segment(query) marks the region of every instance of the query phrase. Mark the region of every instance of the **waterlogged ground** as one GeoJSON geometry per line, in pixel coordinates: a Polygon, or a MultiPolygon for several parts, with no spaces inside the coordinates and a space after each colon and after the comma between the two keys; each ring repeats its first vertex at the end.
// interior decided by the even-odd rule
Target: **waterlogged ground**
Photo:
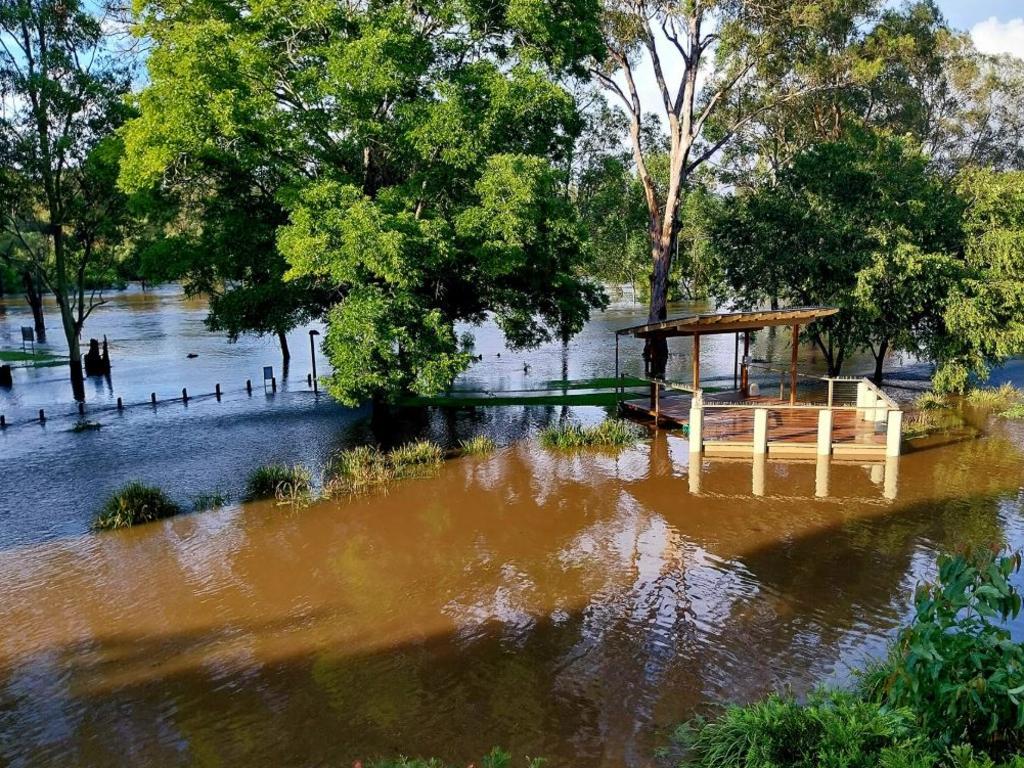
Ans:
{"type": "MultiPolygon", "coordinates": [[[[190,515],[122,532],[88,534],[90,511],[106,489],[138,475],[163,486],[181,500],[204,490],[238,487],[246,469],[270,458],[316,464],[337,447],[370,438],[361,414],[303,392],[305,369],[293,362],[294,390],[289,396],[242,395],[103,416],[100,432],[73,435],[60,420],[0,434],[0,766],[321,766],[398,753],[436,755],[467,764],[495,745],[564,765],[649,766],[675,724],[726,700],[747,700],[787,684],[802,692],[821,679],[841,681],[885,644],[907,612],[908,592],[931,571],[935,553],[970,544],[1024,546],[1024,423],[989,422],[982,438],[919,450],[887,465],[707,460],[691,467],[685,439],[665,433],[620,454],[547,452],[536,443],[536,430],[553,419],[603,419],[599,408],[496,408],[423,414],[404,428],[449,444],[470,434],[490,434],[503,446],[489,457],[450,460],[434,476],[404,482],[383,493],[295,508],[267,503],[190,515]]],[[[604,374],[610,330],[637,313],[623,308],[600,316],[567,351],[553,344],[528,359],[501,349],[493,328],[480,331],[481,362],[459,385],[510,389],[568,375],[571,379],[604,374]]],[[[199,328],[184,335],[203,358],[221,348],[239,369],[255,368],[274,350],[249,341],[234,347],[200,333],[203,310],[177,301],[163,310],[187,315],[163,326],[199,328]]],[[[115,369],[114,390],[146,391],[145,375],[115,369]]],[[[723,376],[732,375],[730,339],[708,356],[723,376]]],[[[126,338],[139,327],[122,318],[126,338]]]]}

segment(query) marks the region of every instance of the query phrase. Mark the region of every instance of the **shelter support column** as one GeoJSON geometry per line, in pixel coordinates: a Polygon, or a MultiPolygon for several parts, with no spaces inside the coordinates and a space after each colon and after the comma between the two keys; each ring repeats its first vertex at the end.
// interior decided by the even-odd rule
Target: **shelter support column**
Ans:
{"type": "Polygon", "coordinates": [[[799,337],[800,325],[792,325],[792,331],[790,373],[790,405],[796,404],[797,394],[797,369],[799,345],[799,337]]]}
{"type": "Polygon", "coordinates": [[[743,398],[749,397],[749,378],[748,363],[750,348],[750,331],[743,331],[744,338],[743,345],[743,361],[741,366],[740,381],[740,388],[743,398]]]}
{"type": "Polygon", "coordinates": [[[886,457],[898,457],[901,451],[902,429],[903,414],[901,410],[888,410],[888,415],[886,437],[886,457]]]}
{"type": "Polygon", "coordinates": [[[816,461],[815,488],[815,496],[818,498],[827,498],[829,495],[830,471],[830,456],[819,454],[816,461]]]}
{"type": "Polygon", "coordinates": [[[829,456],[832,452],[833,412],[830,410],[819,410],[818,415],[817,450],[817,456],[829,456]]]}
{"type": "MultiPolygon", "coordinates": [[[[702,406],[696,404],[692,404],[689,412],[688,431],[688,437],[691,457],[695,455],[698,456],[703,452],[703,410],[702,406]]],[[[691,464],[695,459],[691,458],[691,464]]]]}
{"type": "Polygon", "coordinates": [[[753,414],[753,452],[754,456],[767,454],[768,430],[768,410],[764,408],[755,408],[753,414]]]}
{"type": "Polygon", "coordinates": [[[693,338],[693,355],[692,388],[695,393],[700,389],[700,375],[699,371],[700,365],[700,333],[694,333],[693,338]]]}

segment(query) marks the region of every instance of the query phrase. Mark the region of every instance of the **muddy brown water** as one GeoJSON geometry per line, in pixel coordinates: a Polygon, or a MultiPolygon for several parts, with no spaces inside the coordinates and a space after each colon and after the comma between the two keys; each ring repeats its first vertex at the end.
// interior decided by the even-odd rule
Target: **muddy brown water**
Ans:
{"type": "Polygon", "coordinates": [[[832,463],[828,497],[817,498],[815,463],[768,462],[763,496],[753,496],[750,461],[703,461],[699,496],[692,493],[687,443],[666,433],[618,455],[548,453],[528,436],[487,457],[451,460],[434,476],[397,484],[389,492],[295,509],[268,503],[187,516],[122,532],[71,537],[0,551],[0,763],[12,766],[340,766],[378,755],[436,755],[465,764],[499,744],[521,756],[546,756],[552,765],[651,766],[674,725],[725,700],[745,701],[785,685],[804,692],[818,680],[845,681],[867,659],[880,653],[907,611],[912,585],[931,574],[935,553],[969,544],[1024,544],[1024,432],[1018,424],[993,425],[983,438],[917,451],[900,459],[896,499],[886,499],[880,466],[832,463]]]}

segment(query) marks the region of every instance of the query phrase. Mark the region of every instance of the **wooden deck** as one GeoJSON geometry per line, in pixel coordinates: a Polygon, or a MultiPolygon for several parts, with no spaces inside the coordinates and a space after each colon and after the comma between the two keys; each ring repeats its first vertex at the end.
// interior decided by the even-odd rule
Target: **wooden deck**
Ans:
{"type": "MultiPolygon", "coordinates": [[[[754,409],[748,406],[763,406],[768,408],[768,450],[775,453],[814,454],[817,441],[819,408],[809,403],[806,407],[790,408],[788,402],[765,396],[742,398],[737,392],[706,398],[703,419],[703,438],[706,453],[750,454],[754,439],[754,409]],[[717,405],[724,402],[733,402],[738,406],[734,408],[717,405]]],[[[836,454],[872,455],[885,450],[886,437],[883,424],[879,425],[860,419],[855,410],[833,410],[832,448],[836,454]]],[[[659,399],[659,423],[677,426],[687,426],[690,414],[691,396],[685,393],[663,392],[659,399]]],[[[655,414],[650,398],[623,400],[622,405],[626,413],[653,418],[655,414]]]]}

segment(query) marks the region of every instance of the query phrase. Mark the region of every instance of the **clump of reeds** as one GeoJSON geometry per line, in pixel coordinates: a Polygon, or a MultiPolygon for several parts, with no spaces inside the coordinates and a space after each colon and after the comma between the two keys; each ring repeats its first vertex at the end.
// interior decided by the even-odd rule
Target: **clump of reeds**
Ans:
{"type": "Polygon", "coordinates": [[[1024,420],[1024,403],[1018,403],[999,413],[1002,418],[1014,420],[1024,420]]]}
{"type": "Polygon", "coordinates": [[[998,387],[991,387],[977,388],[968,393],[967,398],[968,404],[976,408],[995,411],[1005,411],[1018,404],[1024,404],[1024,390],[1017,388],[1008,382],[998,387]]]}
{"type": "Polygon", "coordinates": [[[643,427],[623,419],[607,419],[599,424],[590,426],[584,426],[575,422],[564,422],[546,427],[540,434],[540,443],[547,448],[563,450],[574,450],[593,447],[620,448],[628,447],[638,442],[644,435],[643,427]]]}
{"type": "Polygon", "coordinates": [[[945,396],[939,394],[932,391],[928,391],[919,395],[914,401],[913,406],[916,410],[923,411],[942,410],[950,407],[949,403],[945,396]]]}
{"type": "Polygon", "coordinates": [[[230,503],[230,495],[224,492],[218,491],[207,492],[201,493],[192,498],[193,511],[207,511],[220,509],[230,503]]]}
{"type": "Polygon", "coordinates": [[[311,494],[311,480],[309,471],[298,465],[271,464],[262,466],[253,471],[248,477],[244,499],[246,501],[274,498],[285,501],[293,501],[311,494]]]}
{"type": "Polygon", "coordinates": [[[374,446],[361,446],[341,452],[334,457],[327,469],[324,486],[325,495],[353,494],[384,486],[398,479],[423,475],[439,465],[444,460],[444,451],[431,441],[422,440],[407,444],[386,452],[374,446]]]}
{"type": "Polygon", "coordinates": [[[496,450],[497,446],[494,440],[487,436],[483,435],[478,435],[471,438],[460,441],[459,448],[461,454],[469,456],[481,456],[488,455],[496,450]]]}
{"type": "Polygon", "coordinates": [[[99,431],[102,427],[102,423],[84,420],[79,420],[72,426],[71,431],[75,433],[79,433],[91,431],[99,431]]]}
{"type": "Polygon", "coordinates": [[[161,489],[138,482],[130,482],[114,493],[105,503],[96,515],[92,525],[95,530],[108,530],[128,527],[176,515],[182,511],[181,507],[171,500],[161,489]]]}

